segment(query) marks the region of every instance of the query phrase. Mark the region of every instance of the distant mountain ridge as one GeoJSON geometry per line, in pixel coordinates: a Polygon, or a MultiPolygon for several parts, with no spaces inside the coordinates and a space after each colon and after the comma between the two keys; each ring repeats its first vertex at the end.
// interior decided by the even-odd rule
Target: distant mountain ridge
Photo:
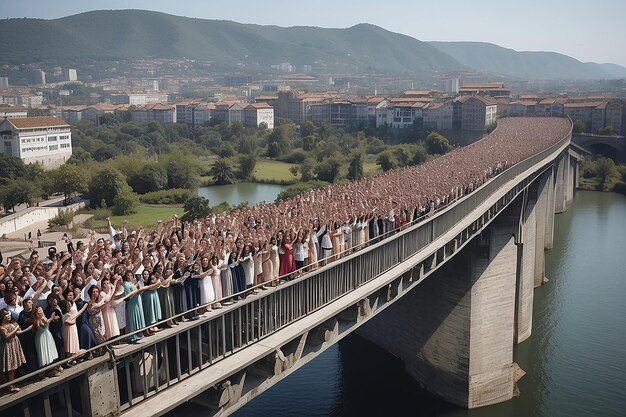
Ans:
{"type": "Polygon", "coordinates": [[[69,65],[84,59],[103,60],[149,58],[184,58],[213,61],[216,70],[231,71],[267,71],[271,65],[287,62],[297,66],[299,72],[303,65],[310,65],[318,72],[373,73],[403,74],[426,79],[457,70],[474,70],[515,79],[593,79],[626,77],[626,68],[613,64],[583,63],[565,55],[547,52],[519,52],[490,44],[471,42],[425,42],[369,24],[361,24],[345,29],[331,29],[315,27],[285,27],[244,24],[228,21],[198,19],[140,10],[111,10],[89,12],[53,20],[31,19],[0,19],[0,50],[5,64],[22,64],[41,62],[69,65]]]}
{"type": "Polygon", "coordinates": [[[8,62],[14,64],[61,59],[94,58],[108,59],[157,57],[162,58],[188,58],[214,61],[223,67],[236,69],[267,70],[270,65],[288,62],[299,67],[308,65],[333,71],[388,72],[431,75],[440,71],[450,71],[464,67],[451,57],[428,44],[407,36],[390,32],[376,26],[363,24],[344,29],[326,29],[314,27],[285,27],[244,24],[227,21],[197,19],[139,10],[119,10],[115,11],[94,11],[52,20],[28,19],[12,19],[0,21],[0,50],[8,62]]]}
{"type": "Polygon", "coordinates": [[[615,64],[584,63],[566,55],[553,52],[545,52],[517,51],[489,43],[477,42],[444,42],[434,41],[430,44],[451,56],[466,66],[480,71],[502,76],[528,80],[533,79],[595,79],[622,78],[626,77],[626,68],[615,64]]]}

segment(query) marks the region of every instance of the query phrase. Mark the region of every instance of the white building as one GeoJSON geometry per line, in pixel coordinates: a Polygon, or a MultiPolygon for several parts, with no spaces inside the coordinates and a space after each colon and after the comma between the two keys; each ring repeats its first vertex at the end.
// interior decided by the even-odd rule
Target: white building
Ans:
{"type": "Polygon", "coordinates": [[[269,104],[265,103],[256,103],[254,104],[250,104],[244,108],[244,118],[243,123],[245,127],[258,127],[261,123],[265,123],[269,129],[274,129],[274,109],[269,104]]]}
{"type": "Polygon", "coordinates": [[[193,116],[194,126],[203,126],[212,119],[215,108],[215,104],[211,103],[206,103],[196,106],[193,110],[193,116]]]}
{"type": "Polygon", "coordinates": [[[70,127],[64,120],[54,117],[29,117],[25,118],[5,118],[0,125],[0,136],[3,142],[0,148],[0,152],[21,158],[26,163],[41,163],[45,170],[55,168],[66,162],[72,154],[71,132],[70,127]]]}
{"type": "Polygon", "coordinates": [[[77,81],[78,79],[77,75],[77,71],[76,69],[68,68],[65,73],[65,80],[68,81],[77,81]]]}

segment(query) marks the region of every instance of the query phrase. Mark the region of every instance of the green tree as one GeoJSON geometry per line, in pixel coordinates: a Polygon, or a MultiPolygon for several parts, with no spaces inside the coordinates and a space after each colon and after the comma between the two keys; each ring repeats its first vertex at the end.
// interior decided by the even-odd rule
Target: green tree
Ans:
{"type": "Polygon", "coordinates": [[[87,179],[83,171],[75,165],[69,164],[64,164],[59,167],[50,174],[53,179],[53,189],[57,192],[62,193],[66,202],[76,194],[85,192],[87,188],[87,179]]]}
{"type": "Polygon", "coordinates": [[[232,144],[231,144],[227,142],[221,144],[218,151],[218,155],[223,158],[228,158],[234,156],[236,153],[236,151],[232,145],[232,144]]]}
{"type": "Polygon", "coordinates": [[[380,153],[385,150],[385,144],[381,139],[374,137],[368,139],[365,151],[367,154],[371,154],[376,155],[380,153]]]}
{"type": "Polygon", "coordinates": [[[161,190],[167,187],[168,183],[168,174],[166,168],[157,163],[148,163],[142,168],[140,172],[129,178],[129,183],[135,192],[141,194],[161,190]]]}
{"type": "Polygon", "coordinates": [[[585,122],[579,119],[577,119],[573,124],[573,133],[581,133],[585,132],[586,128],[586,126],[585,122]]]}
{"type": "Polygon", "coordinates": [[[268,147],[267,152],[268,156],[273,157],[278,157],[289,152],[291,149],[291,143],[290,134],[291,126],[289,125],[275,127],[268,137],[268,147]]]}
{"type": "Polygon", "coordinates": [[[115,157],[120,154],[118,148],[113,145],[104,145],[95,150],[93,157],[96,161],[101,162],[115,157]]]}
{"type": "Polygon", "coordinates": [[[187,200],[184,206],[185,212],[181,218],[181,221],[188,221],[190,222],[196,219],[204,218],[211,214],[211,209],[209,205],[209,200],[203,197],[199,196],[194,196],[187,200]]]}
{"type": "Polygon", "coordinates": [[[448,140],[437,132],[431,132],[427,137],[425,142],[426,144],[426,148],[429,154],[438,154],[442,155],[448,152],[454,148],[450,144],[448,140]]]}
{"type": "Polygon", "coordinates": [[[316,166],[316,161],[312,158],[306,158],[298,167],[300,174],[300,180],[304,182],[310,181],[314,179],[314,170],[316,166]]]}
{"type": "Polygon", "coordinates": [[[319,180],[327,182],[332,183],[338,178],[340,172],[340,168],[341,164],[335,157],[327,157],[315,167],[314,171],[318,179],[319,180]]]}
{"type": "Polygon", "coordinates": [[[600,129],[599,130],[599,134],[604,135],[606,135],[611,136],[615,134],[613,126],[609,125],[608,125],[600,129]]]}
{"type": "Polygon", "coordinates": [[[347,178],[351,180],[357,180],[363,178],[364,174],[363,161],[363,156],[361,152],[354,152],[351,156],[348,169],[347,178]]]}
{"type": "Polygon", "coordinates": [[[25,171],[25,165],[20,158],[0,153],[0,179],[15,179],[24,175],[25,171]]]}
{"type": "Polygon", "coordinates": [[[168,178],[167,183],[170,188],[180,188],[193,189],[197,188],[199,181],[199,175],[196,166],[183,157],[174,157],[169,160],[166,167],[167,177],[168,178]]]}
{"type": "Polygon", "coordinates": [[[87,163],[93,160],[91,154],[85,150],[81,148],[73,148],[71,157],[66,161],[67,164],[82,165],[87,163]]]}
{"type": "Polygon", "coordinates": [[[412,164],[415,165],[425,162],[427,159],[428,155],[425,148],[421,145],[416,145],[412,160],[412,164]]]}
{"type": "Polygon", "coordinates": [[[137,195],[128,187],[126,187],[117,194],[113,200],[114,207],[113,208],[113,214],[117,216],[123,216],[131,214],[137,212],[137,208],[139,205],[139,199],[137,195]]]}
{"type": "Polygon", "coordinates": [[[7,211],[14,211],[14,206],[22,204],[33,204],[36,200],[40,192],[37,186],[34,182],[30,181],[23,177],[11,180],[8,180],[6,184],[0,188],[0,201],[6,212],[7,211]]]}
{"type": "Polygon", "coordinates": [[[209,171],[209,173],[212,177],[216,185],[231,184],[235,182],[235,176],[232,168],[230,164],[224,158],[220,158],[214,162],[209,171]]]}
{"type": "Polygon", "coordinates": [[[102,206],[103,201],[108,208],[114,205],[114,199],[123,192],[128,190],[129,187],[124,176],[119,170],[112,168],[104,168],[93,176],[88,187],[89,191],[90,205],[95,208],[95,207],[102,206]]]}
{"type": "Polygon", "coordinates": [[[394,154],[391,150],[388,149],[380,153],[379,153],[376,159],[376,163],[380,166],[383,171],[388,171],[394,168],[399,164],[394,154]]]}
{"type": "Polygon", "coordinates": [[[251,135],[243,135],[239,141],[239,153],[246,154],[252,154],[256,152],[257,144],[256,138],[251,135]]]}
{"type": "Polygon", "coordinates": [[[617,170],[614,161],[609,158],[601,157],[596,160],[594,166],[595,175],[601,179],[598,185],[598,190],[604,190],[607,180],[613,176],[617,174],[617,170]]]}
{"type": "Polygon", "coordinates": [[[305,137],[314,135],[315,131],[315,126],[311,120],[307,120],[301,125],[300,129],[300,133],[301,137],[305,137]]]}
{"type": "Polygon", "coordinates": [[[243,154],[238,157],[239,170],[238,174],[240,179],[245,180],[250,180],[257,162],[258,158],[256,154],[251,153],[249,154],[243,154]]]}

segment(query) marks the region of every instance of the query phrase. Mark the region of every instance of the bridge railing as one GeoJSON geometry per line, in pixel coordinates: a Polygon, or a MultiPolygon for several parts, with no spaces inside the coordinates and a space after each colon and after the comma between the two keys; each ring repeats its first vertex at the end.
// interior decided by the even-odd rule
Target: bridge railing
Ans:
{"type": "MultiPolygon", "coordinates": [[[[143,340],[140,344],[119,349],[113,346],[122,338],[105,344],[115,361],[117,391],[120,410],[124,411],[157,394],[164,389],[186,379],[334,301],[365,283],[374,279],[426,247],[434,240],[446,233],[502,186],[520,174],[536,165],[568,142],[571,136],[571,132],[556,144],[513,166],[488,181],[474,191],[440,210],[430,217],[420,218],[412,225],[400,231],[393,231],[394,235],[369,245],[334,262],[273,288],[211,312],[197,321],[185,323],[143,340]]],[[[85,372],[76,374],[75,378],[83,376],[85,372]]],[[[0,402],[0,411],[5,407],[0,402]]],[[[244,294],[234,294],[233,298],[244,294]]]]}

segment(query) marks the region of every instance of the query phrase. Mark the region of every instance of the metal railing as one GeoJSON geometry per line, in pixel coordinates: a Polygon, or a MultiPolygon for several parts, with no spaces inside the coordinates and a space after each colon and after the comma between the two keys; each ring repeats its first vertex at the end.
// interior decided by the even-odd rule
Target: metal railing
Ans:
{"type": "MultiPolygon", "coordinates": [[[[218,310],[213,310],[197,321],[183,323],[156,336],[144,339],[141,344],[119,349],[114,345],[143,330],[118,337],[104,345],[115,362],[120,410],[124,411],[157,394],[164,389],[180,382],[202,370],[329,304],[375,278],[414,255],[451,229],[501,187],[522,173],[540,163],[570,140],[571,132],[559,142],[515,165],[487,181],[474,191],[426,216],[418,218],[401,230],[393,230],[366,243],[357,251],[352,248],[345,251],[342,257],[318,269],[299,276],[278,286],[251,296],[218,310]]],[[[211,305],[219,301],[225,302],[250,294],[248,290],[211,302],[211,305]]],[[[11,398],[0,398],[0,411],[7,407],[2,402],[11,398]]],[[[76,379],[84,374],[84,370],[71,377],[76,379]]],[[[25,381],[27,375],[12,382],[25,381]]],[[[186,312],[172,318],[182,318],[186,312]]],[[[53,369],[58,363],[43,369],[53,369]]],[[[25,402],[26,396],[18,401],[25,402]]],[[[66,391],[65,402],[69,395],[66,391]]],[[[103,345],[93,349],[102,349],[103,345]]]]}

